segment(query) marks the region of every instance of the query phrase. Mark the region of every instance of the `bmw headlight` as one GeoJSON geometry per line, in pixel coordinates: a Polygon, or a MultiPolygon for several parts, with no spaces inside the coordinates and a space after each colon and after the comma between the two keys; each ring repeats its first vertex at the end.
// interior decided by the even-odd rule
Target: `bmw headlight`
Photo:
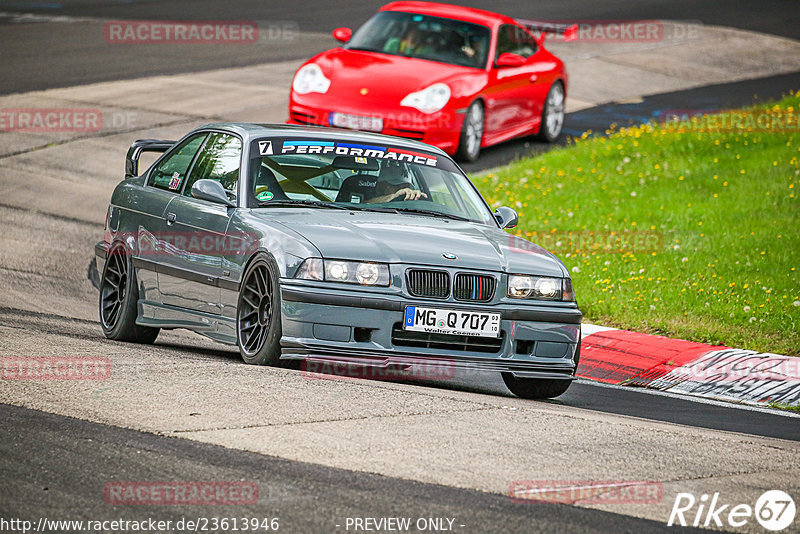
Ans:
{"type": "Polygon", "coordinates": [[[412,107],[424,113],[429,114],[434,113],[442,109],[450,99],[451,93],[449,86],[443,83],[436,83],[422,90],[408,94],[401,102],[400,106],[412,107]]]}
{"type": "Polygon", "coordinates": [[[389,268],[387,264],[380,263],[339,260],[324,260],[320,258],[307,258],[298,270],[295,278],[301,279],[348,283],[371,286],[388,286],[390,281],[389,268]]]}
{"type": "Polygon", "coordinates": [[[299,94],[305,94],[313,92],[322,93],[326,93],[330,86],[330,81],[323,73],[321,68],[316,63],[309,63],[300,68],[296,73],[292,85],[292,89],[299,94]]]}
{"type": "Polygon", "coordinates": [[[541,277],[522,275],[510,275],[508,282],[507,296],[511,298],[522,299],[553,300],[574,301],[574,295],[571,283],[571,279],[565,278],[541,277]]]}

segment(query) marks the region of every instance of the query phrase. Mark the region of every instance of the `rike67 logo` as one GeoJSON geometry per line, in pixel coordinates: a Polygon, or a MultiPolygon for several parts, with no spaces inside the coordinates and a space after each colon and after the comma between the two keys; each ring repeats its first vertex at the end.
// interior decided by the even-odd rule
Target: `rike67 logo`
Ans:
{"type": "Polygon", "coordinates": [[[792,497],[782,490],[770,490],[763,493],[756,501],[754,506],[744,503],[736,504],[724,503],[718,491],[712,495],[702,494],[698,500],[692,493],[678,493],[672,508],[667,524],[669,526],[677,525],[699,527],[743,527],[754,519],[765,529],[772,531],[782,531],[794,523],[796,512],[796,506],[792,497]]]}

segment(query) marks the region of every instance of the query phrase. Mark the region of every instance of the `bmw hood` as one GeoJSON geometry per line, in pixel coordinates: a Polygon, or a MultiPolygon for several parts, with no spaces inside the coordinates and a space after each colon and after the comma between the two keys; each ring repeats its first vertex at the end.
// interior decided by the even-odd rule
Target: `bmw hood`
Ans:
{"type": "MultiPolygon", "coordinates": [[[[539,246],[511,235],[497,228],[480,224],[412,214],[396,214],[307,209],[294,209],[270,208],[269,212],[280,210],[280,222],[310,242],[326,258],[451,267],[499,272],[561,277],[567,276],[567,271],[557,258],[539,246]]],[[[275,222],[265,209],[261,214],[275,222]]]]}

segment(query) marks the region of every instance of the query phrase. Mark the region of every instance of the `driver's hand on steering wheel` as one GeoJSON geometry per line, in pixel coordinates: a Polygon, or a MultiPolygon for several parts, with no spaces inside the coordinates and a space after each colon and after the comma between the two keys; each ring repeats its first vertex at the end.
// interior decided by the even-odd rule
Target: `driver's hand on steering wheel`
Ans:
{"type": "Polygon", "coordinates": [[[402,201],[417,200],[423,198],[428,199],[427,195],[420,191],[408,187],[397,190],[394,194],[392,200],[404,200],[402,201]]]}

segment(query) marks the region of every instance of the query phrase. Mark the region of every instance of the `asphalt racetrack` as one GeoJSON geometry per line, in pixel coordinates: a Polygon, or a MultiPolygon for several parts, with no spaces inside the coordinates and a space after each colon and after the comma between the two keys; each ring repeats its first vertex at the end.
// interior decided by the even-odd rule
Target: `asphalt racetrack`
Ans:
{"type": "MultiPolygon", "coordinates": [[[[204,119],[263,113],[280,122],[287,78],[301,60],[335,43],[328,35],[333,26],[361,24],[382,2],[219,2],[200,0],[193,2],[0,2],[0,107],[40,105],[52,107],[87,104],[137,110],[140,124],[95,136],[48,138],[0,132],[0,356],[100,356],[110,358],[115,373],[104,383],[0,381],[0,518],[101,520],[117,518],[174,520],[201,516],[278,517],[283,532],[354,532],[347,519],[372,517],[450,518],[456,532],[662,532],[678,492],[719,493],[730,503],[754,502],[765,489],[779,488],[800,496],[800,417],[795,415],[577,381],[564,396],[544,403],[513,398],[496,375],[465,375],[439,384],[310,378],[299,370],[244,366],[234,350],[183,331],[163,332],[154,347],[108,342],[97,323],[97,294],[85,273],[94,243],[101,238],[109,193],[121,176],[123,156],[133,138],[178,135],[204,119]],[[257,46],[110,46],[102,38],[103,20],[256,20],[264,27],[304,38],[276,39],[257,46]],[[258,502],[244,506],[113,506],[103,496],[110,481],[181,481],[250,481],[259,487],[258,502]],[[654,481],[664,490],[658,502],[567,502],[536,504],[509,499],[509,487],[523,480],[598,481],[654,481]],[[223,94],[226,82],[251,90],[256,107],[263,88],[271,110],[231,109],[223,94]],[[200,110],[190,101],[197,87],[220,87],[219,97],[200,110]]],[[[516,0],[496,3],[469,2],[523,18],[554,19],[663,19],[686,20],[800,40],[800,12],[792,0],[744,4],[682,1],[536,2],[516,0]]],[[[776,97],[800,86],[800,73],[784,71],[614,100],[574,109],[566,121],[567,134],[603,129],[612,122],[645,120],[661,108],[736,106],[776,97]]],[[[467,172],[488,168],[549,147],[521,139],[489,150],[467,172]]],[[[741,532],[763,532],[753,521],[741,532]]]]}

